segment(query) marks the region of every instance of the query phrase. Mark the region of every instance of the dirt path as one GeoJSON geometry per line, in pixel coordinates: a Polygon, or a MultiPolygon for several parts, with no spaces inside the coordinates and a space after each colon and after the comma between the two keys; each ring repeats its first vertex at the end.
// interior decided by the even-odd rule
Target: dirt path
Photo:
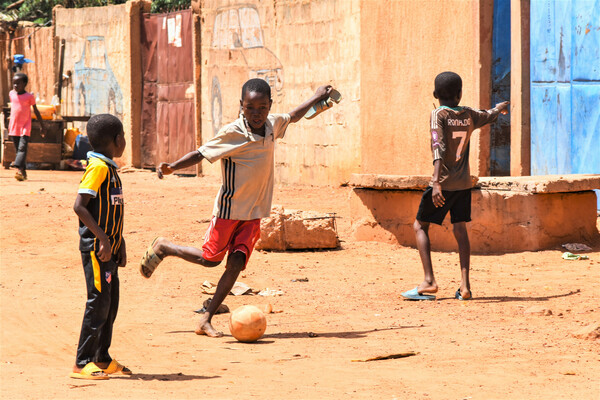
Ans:
{"type": "Polygon", "coordinates": [[[406,302],[398,294],[415,286],[423,278],[418,253],[414,249],[378,243],[359,243],[351,241],[347,188],[277,187],[274,203],[288,208],[337,213],[342,250],[321,252],[255,253],[240,280],[256,289],[274,288],[284,292],[279,297],[229,296],[225,302],[231,309],[244,304],[262,305],[270,302],[278,313],[269,314],[267,333],[257,344],[240,344],[228,334],[228,315],[216,315],[213,323],[227,335],[216,340],[193,334],[197,310],[208,296],[200,292],[205,279],[216,283],[223,268],[206,269],[168,258],[150,280],[143,279],[137,269],[138,260],[153,237],[160,234],[181,243],[200,245],[219,183],[215,179],[170,177],[160,182],[148,171],[122,173],[126,203],[125,234],[130,264],[120,271],[121,301],[110,354],[133,370],[135,375],[98,382],[68,379],[74,358],[85,301],[85,287],[78,247],[77,222],[72,207],[81,172],[30,171],[30,180],[17,184],[12,171],[2,170],[0,174],[0,297],[1,313],[0,397],[4,399],[180,399],[203,398],[321,399],[325,398],[414,399],[597,399],[600,388],[600,340],[577,339],[571,333],[600,320],[600,245],[596,243],[588,261],[562,261],[560,248],[548,251],[472,257],[473,302],[460,302],[452,299],[460,278],[457,253],[433,253],[434,266],[441,289],[435,302],[406,302]],[[373,357],[404,352],[418,352],[413,357],[367,362],[355,362],[373,357]],[[549,310],[551,315],[531,315],[524,312],[534,306],[549,310]],[[291,281],[298,278],[308,278],[308,282],[291,281]]]}

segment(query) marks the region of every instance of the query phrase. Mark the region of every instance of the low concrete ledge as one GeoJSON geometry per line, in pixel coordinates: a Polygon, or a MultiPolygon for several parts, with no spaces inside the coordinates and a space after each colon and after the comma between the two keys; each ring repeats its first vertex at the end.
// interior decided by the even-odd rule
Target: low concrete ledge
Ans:
{"type": "Polygon", "coordinates": [[[349,182],[349,186],[357,188],[365,188],[379,190],[422,190],[426,188],[431,180],[431,176],[422,176],[418,175],[412,176],[386,175],[370,174],[352,174],[349,182]]]}
{"type": "MultiPolygon", "coordinates": [[[[600,235],[597,228],[596,195],[593,189],[600,188],[600,175],[559,175],[534,177],[486,177],[480,178],[472,195],[472,222],[467,224],[473,253],[477,254],[533,251],[552,248],[568,242],[586,243],[592,245],[600,242],[600,235]]],[[[423,189],[428,185],[430,177],[426,176],[358,175],[352,177],[350,184],[353,188],[350,196],[351,220],[354,240],[390,242],[412,247],[416,247],[413,225],[423,189]]],[[[432,226],[430,230],[432,249],[440,251],[457,251],[457,246],[453,235],[449,215],[442,226],[432,226]]]]}
{"type": "MultiPolygon", "coordinates": [[[[492,190],[509,190],[518,192],[537,193],[565,193],[600,189],[600,175],[587,174],[571,174],[566,175],[525,176],[521,177],[481,177],[471,176],[472,185],[477,188],[492,190]]],[[[423,190],[428,187],[432,176],[414,175],[410,176],[369,174],[352,174],[349,183],[350,187],[380,190],[423,190]]]]}
{"type": "Polygon", "coordinates": [[[534,176],[512,177],[481,177],[475,186],[487,190],[508,190],[518,192],[546,194],[553,193],[565,193],[587,191],[596,189],[600,189],[600,175],[585,174],[579,175],[572,174],[570,175],[554,175],[534,176]]]}

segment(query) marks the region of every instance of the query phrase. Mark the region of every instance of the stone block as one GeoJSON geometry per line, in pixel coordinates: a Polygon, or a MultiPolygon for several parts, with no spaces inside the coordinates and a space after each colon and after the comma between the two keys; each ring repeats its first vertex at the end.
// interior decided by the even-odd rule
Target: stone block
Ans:
{"type": "Polygon", "coordinates": [[[595,340],[600,338],[600,323],[596,322],[581,328],[574,332],[573,331],[573,336],[577,338],[591,340],[595,340]]]}
{"type": "Polygon", "coordinates": [[[273,250],[278,251],[308,249],[330,249],[339,247],[339,240],[336,230],[336,226],[335,215],[321,213],[313,211],[285,210],[280,205],[272,208],[271,214],[269,218],[263,218],[261,222],[261,237],[256,245],[256,249],[261,250],[273,250]]]}
{"type": "Polygon", "coordinates": [[[542,306],[532,306],[525,310],[524,313],[526,315],[534,315],[545,316],[549,316],[553,315],[553,312],[549,309],[546,308],[542,306]]]}

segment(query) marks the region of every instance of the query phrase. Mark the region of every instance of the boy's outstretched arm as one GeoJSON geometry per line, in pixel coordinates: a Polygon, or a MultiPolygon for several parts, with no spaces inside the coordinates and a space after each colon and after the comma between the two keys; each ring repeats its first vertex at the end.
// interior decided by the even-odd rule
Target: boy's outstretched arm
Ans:
{"type": "Polygon", "coordinates": [[[333,88],[331,85],[325,85],[319,87],[311,98],[301,104],[289,113],[291,117],[290,122],[293,123],[299,121],[308,111],[312,105],[321,100],[328,98],[333,88]]]}
{"type": "Polygon", "coordinates": [[[164,175],[168,175],[171,174],[177,170],[187,168],[195,165],[199,163],[204,158],[199,151],[195,150],[195,151],[190,152],[178,160],[172,163],[161,163],[156,171],[159,179],[162,179],[164,175]]]}
{"type": "Polygon", "coordinates": [[[493,113],[498,113],[507,114],[508,104],[509,106],[509,101],[504,101],[506,102],[497,103],[494,108],[490,110],[493,113]]]}

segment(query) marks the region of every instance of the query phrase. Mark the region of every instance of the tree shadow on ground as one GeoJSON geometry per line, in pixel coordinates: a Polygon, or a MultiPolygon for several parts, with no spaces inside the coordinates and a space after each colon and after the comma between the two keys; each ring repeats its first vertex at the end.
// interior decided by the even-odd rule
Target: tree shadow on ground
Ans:
{"type": "MultiPolygon", "coordinates": [[[[568,292],[568,293],[545,296],[534,297],[532,296],[495,296],[479,297],[475,297],[470,301],[478,303],[495,303],[515,301],[515,302],[542,301],[548,301],[552,299],[565,297],[580,293],[582,291],[578,288],[577,290],[568,292]]],[[[448,300],[456,300],[452,297],[445,298],[438,298],[437,301],[448,300]]]]}
{"type": "Polygon", "coordinates": [[[369,330],[357,331],[333,332],[288,332],[265,334],[262,338],[271,339],[281,339],[304,338],[334,338],[351,339],[362,338],[371,333],[392,330],[415,328],[421,328],[425,326],[419,325],[417,326],[403,326],[384,328],[377,328],[369,330]]]}
{"type": "Polygon", "coordinates": [[[122,375],[120,376],[111,375],[110,379],[133,379],[147,381],[151,381],[155,380],[160,381],[181,381],[199,380],[216,379],[222,377],[218,375],[211,376],[197,375],[188,375],[181,373],[158,374],[142,373],[134,373],[134,374],[127,376],[122,375]]]}
{"type": "MultiPolygon", "coordinates": [[[[357,331],[331,332],[285,332],[265,334],[257,341],[252,343],[253,345],[268,344],[274,343],[274,340],[267,340],[270,339],[286,339],[309,338],[331,338],[352,339],[363,338],[371,333],[394,330],[416,328],[423,328],[425,325],[418,325],[416,326],[402,326],[383,328],[377,328],[369,330],[357,331]]],[[[182,330],[180,331],[172,331],[166,332],[167,334],[176,333],[195,333],[191,330],[182,330]]],[[[224,334],[223,338],[229,338],[233,339],[233,336],[228,334],[224,334]]],[[[242,343],[236,340],[231,340],[225,343],[242,343]]]]}

